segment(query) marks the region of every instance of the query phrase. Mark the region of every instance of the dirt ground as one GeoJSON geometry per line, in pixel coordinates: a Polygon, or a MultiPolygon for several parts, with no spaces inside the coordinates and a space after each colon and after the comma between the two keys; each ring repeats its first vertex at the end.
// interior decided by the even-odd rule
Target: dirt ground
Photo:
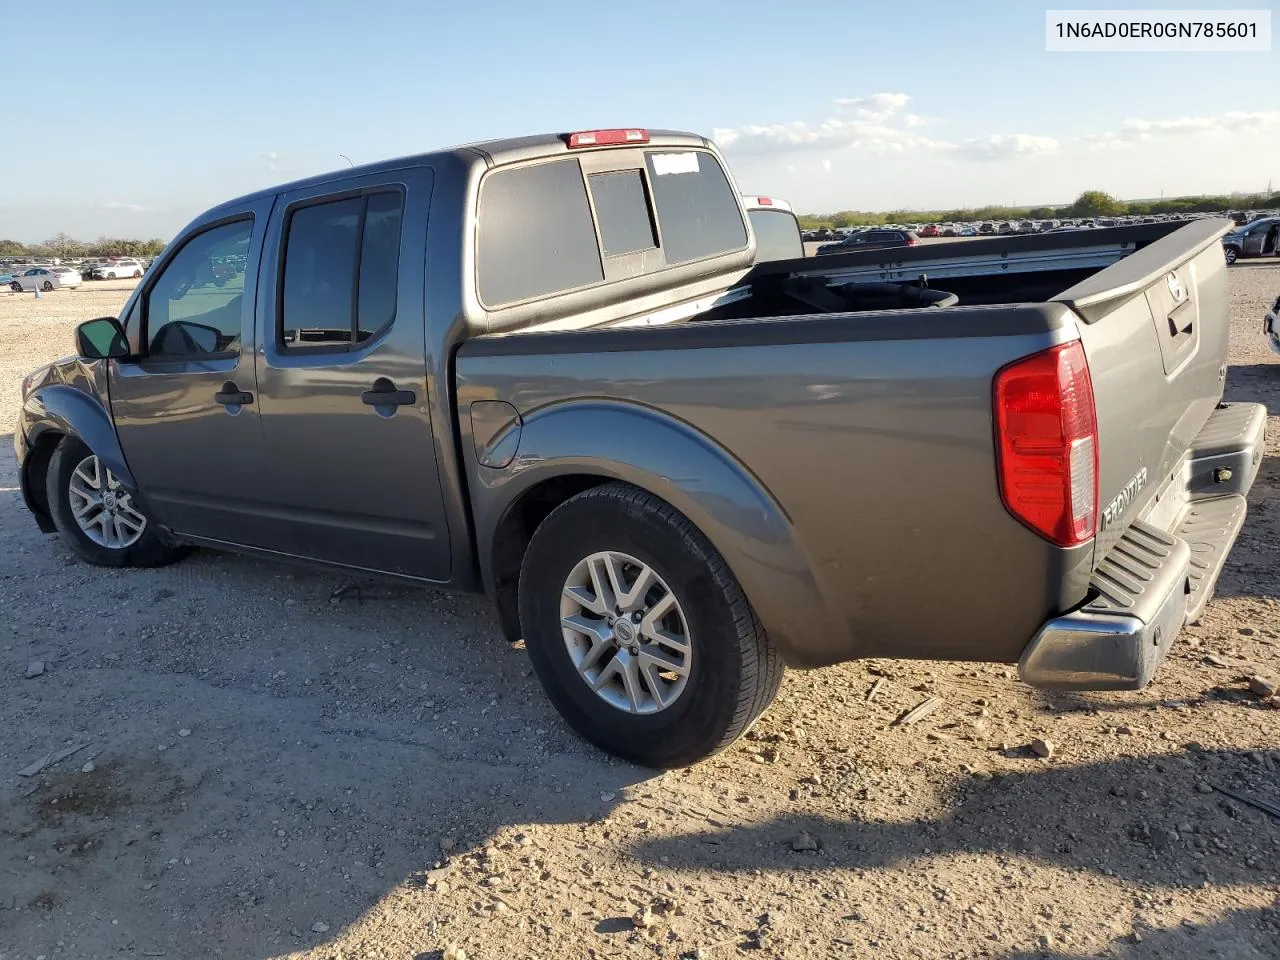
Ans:
{"type": "MultiPolygon", "coordinates": [[[[72,323],[118,310],[127,282],[44,296],[0,294],[0,896],[0,960],[70,957],[393,958],[400,960],[635,957],[886,958],[1280,958],[1280,820],[1239,798],[1280,804],[1280,714],[1248,690],[1249,675],[1280,676],[1280,432],[1275,421],[1245,530],[1203,622],[1185,632],[1155,684],[1139,694],[1044,695],[1018,685],[1009,666],[877,661],[787,676],[780,699],[746,740],[706,764],[661,776],[612,761],[570,735],[543,698],[522,651],[503,642],[483,601],[368,582],[337,596],[346,578],[205,551],[161,571],[100,570],[72,561],[55,537],[40,534],[20,503],[11,440],[22,374],[69,350],[72,323]],[[913,727],[892,726],[902,712],[933,695],[943,706],[913,727]],[[80,748],[31,777],[19,771],[70,748],[80,748]],[[1047,759],[1029,749],[1034,737],[1053,742],[1047,759]]],[[[1280,366],[1259,333],[1265,307],[1280,291],[1280,263],[1231,268],[1232,363],[1226,395],[1280,408],[1280,366]]]]}

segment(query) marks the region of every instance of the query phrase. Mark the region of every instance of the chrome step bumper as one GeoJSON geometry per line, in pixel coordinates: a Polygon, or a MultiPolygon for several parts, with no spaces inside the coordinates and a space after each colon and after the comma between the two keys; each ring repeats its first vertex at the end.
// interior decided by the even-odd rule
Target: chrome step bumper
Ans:
{"type": "Polygon", "coordinates": [[[1183,462],[1181,481],[1168,488],[1142,519],[1133,522],[1093,574],[1091,599],[1079,609],[1047,621],[1027,647],[1018,665],[1022,681],[1041,688],[1087,690],[1138,689],[1150,682],[1183,625],[1198,618],[1212,595],[1227,556],[1242,527],[1247,510],[1245,496],[1256,475],[1265,442],[1265,408],[1258,404],[1234,404],[1218,409],[1202,429],[1183,462]]]}

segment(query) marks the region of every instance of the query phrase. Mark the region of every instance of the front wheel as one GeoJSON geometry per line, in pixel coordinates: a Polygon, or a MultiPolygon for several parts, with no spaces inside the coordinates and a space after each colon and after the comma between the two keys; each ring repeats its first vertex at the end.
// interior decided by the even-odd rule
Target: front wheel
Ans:
{"type": "Polygon", "coordinates": [[[53,292],[54,287],[51,281],[44,281],[42,285],[42,290],[45,292],[53,292]]]}
{"type": "Polygon", "coordinates": [[[169,543],[134,498],[100,459],[81,441],[68,437],[61,441],[51,457],[46,480],[46,491],[51,515],[60,536],[80,558],[94,565],[120,567],[150,567],[168,564],[186,554],[188,548],[169,543]]]}
{"type": "Polygon", "coordinates": [[[18,281],[14,281],[9,284],[9,286],[12,292],[20,293],[23,289],[21,284],[18,281]]]}
{"type": "Polygon", "coordinates": [[[141,271],[135,270],[132,275],[134,279],[139,279],[142,275],[141,271]]]}
{"type": "Polygon", "coordinates": [[[691,764],[723,749],[744,733],[776,697],[784,667],[722,556],[690,521],[662,500],[627,484],[609,483],[575,496],[553,511],[538,527],[524,556],[519,589],[521,627],[533,665],[552,703],[579,735],[620,758],[649,767],[666,768],[691,764]]]}
{"type": "Polygon", "coordinates": [[[1237,248],[1229,246],[1224,249],[1225,260],[1227,264],[1233,264],[1237,261],[1239,254],[1237,248]]]}

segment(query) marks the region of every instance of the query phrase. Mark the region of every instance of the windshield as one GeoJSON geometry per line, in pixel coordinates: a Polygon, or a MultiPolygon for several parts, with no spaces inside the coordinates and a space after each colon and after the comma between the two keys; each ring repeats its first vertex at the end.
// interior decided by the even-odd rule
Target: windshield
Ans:
{"type": "Polygon", "coordinates": [[[749,216],[757,241],[756,263],[777,260],[799,258],[804,256],[803,245],[798,223],[794,215],[789,212],[777,210],[750,210],[749,216]]]}

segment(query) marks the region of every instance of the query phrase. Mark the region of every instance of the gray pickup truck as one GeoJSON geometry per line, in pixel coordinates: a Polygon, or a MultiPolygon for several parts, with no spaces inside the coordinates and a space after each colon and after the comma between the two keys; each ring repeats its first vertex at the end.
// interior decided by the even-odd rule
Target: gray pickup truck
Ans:
{"type": "Polygon", "coordinates": [[[505,636],[524,641],[547,695],[579,734],[625,759],[660,767],[694,763],[741,736],[776,696],[784,665],[810,668],[866,656],[1016,662],[1026,683],[1058,689],[1136,689],[1149,681],[1183,624],[1201,613],[1240,527],[1263,447],[1264,408],[1222,402],[1227,344],[1225,222],[1164,224],[755,262],[756,241],[736,188],[713,144],[695,135],[628,129],[498,140],[346,170],[256,193],[212,209],[180,232],[116,318],[93,319],[77,328],[78,354],[28,376],[16,441],[24,499],[39,525],[95,565],[160,565],[194,545],[248,551],[491,595],[505,636]]]}

